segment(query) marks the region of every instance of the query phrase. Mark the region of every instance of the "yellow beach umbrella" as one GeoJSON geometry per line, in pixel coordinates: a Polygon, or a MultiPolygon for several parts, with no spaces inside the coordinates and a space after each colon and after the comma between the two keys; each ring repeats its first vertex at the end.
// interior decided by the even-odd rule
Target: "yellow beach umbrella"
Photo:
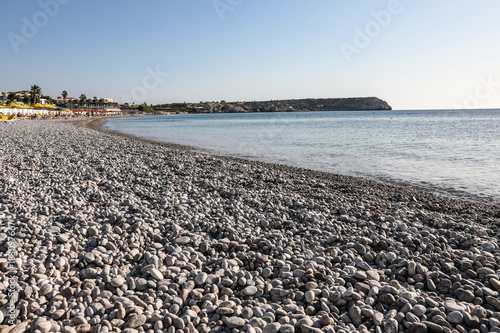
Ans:
{"type": "Polygon", "coordinates": [[[45,108],[45,106],[39,103],[37,103],[32,107],[36,108],[40,108],[38,109],[45,108]]]}

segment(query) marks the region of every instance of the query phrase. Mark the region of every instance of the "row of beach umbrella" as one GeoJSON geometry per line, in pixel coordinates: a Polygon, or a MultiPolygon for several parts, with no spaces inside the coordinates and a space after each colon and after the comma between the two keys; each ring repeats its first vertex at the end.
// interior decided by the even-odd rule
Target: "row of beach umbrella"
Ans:
{"type": "Polygon", "coordinates": [[[110,115],[123,114],[123,111],[119,110],[111,111],[104,110],[86,109],[61,109],[53,105],[36,103],[36,104],[31,106],[22,104],[11,103],[5,104],[0,103],[0,113],[4,115],[20,114],[27,115],[34,115],[38,114],[45,115],[89,115],[87,114],[96,115],[110,115]]]}
{"type": "Polygon", "coordinates": [[[44,104],[36,103],[35,105],[31,106],[29,105],[19,104],[11,102],[12,103],[6,104],[1,104],[0,102],[0,108],[6,108],[25,109],[45,109],[54,110],[58,109],[56,106],[48,104],[44,104]]]}
{"type": "Polygon", "coordinates": [[[64,115],[72,113],[70,109],[60,109],[54,105],[37,103],[34,105],[29,105],[19,104],[11,102],[7,104],[0,103],[0,113],[3,115],[21,114],[24,115],[37,115],[35,114],[44,115],[53,115],[62,114],[64,115]]]}

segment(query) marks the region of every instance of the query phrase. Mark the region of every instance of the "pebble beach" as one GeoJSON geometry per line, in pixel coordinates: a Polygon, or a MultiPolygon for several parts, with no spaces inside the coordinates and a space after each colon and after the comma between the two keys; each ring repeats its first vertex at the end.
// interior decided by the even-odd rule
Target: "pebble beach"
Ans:
{"type": "Polygon", "coordinates": [[[500,332],[500,206],[446,198],[409,185],[386,183],[204,153],[182,146],[158,143],[105,130],[94,120],[21,121],[11,125],[0,125],[0,333],[47,332],[81,333],[240,332],[256,333],[329,332],[469,332],[473,333],[500,332]]]}

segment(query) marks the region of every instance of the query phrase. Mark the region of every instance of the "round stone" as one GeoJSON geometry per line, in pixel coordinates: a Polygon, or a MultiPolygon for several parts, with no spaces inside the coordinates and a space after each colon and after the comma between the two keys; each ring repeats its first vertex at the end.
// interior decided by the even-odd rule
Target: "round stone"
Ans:
{"type": "Polygon", "coordinates": [[[69,240],[69,234],[61,234],[57,236],[57,240],[61,243],[67,243],[69,240]]]}
{"type": "Polygon", "coordinates": [[[481,247],[484,251],[491,252],[495,251],[497,248],[496,244],[495,244],[491,242],[485,242],[481,244],[481,247]]]}
{"type": "Polygon", "coordinates": [[[460,312],[465,310],[464,309],[461,305],[458,305],[455,301],[451,300],[447,300],[449,301],[445,301],[444,305],[447,310],[451,312],[456,311],[460,312]]]}
{"type": "Polygon", "coordinates": [[[304,326],[312,326],[314,323],[312,319],[308,317],[303,318],[299,319],[296,325],[296,327],[301,328],[304,326]]]}
{"type": "Polygon", "coordinates": [[[230,308],[226,307],[218,307],[216,311],[217,314],[226,315],[232,315],[234,312],[234,310],[230,308]]]}
{"type": "Polygon", "coordinates": [[[413,322],[410,327],[409,332],[416,333],[426,333],[428,332],[428,328],[427,327],[424,323],[418,322],[413,322]]]}
{"type": "Polygon", "coordinates": [[[226,319],[226,323],[228,327],[233,328],[240,328],[244,326],[246,322],[245,321],[243,318],[237,317],[229,317],[227,318],[226,319]]]}
{"type": "Polygon", "coordinates": [[[117,288],[123,285],[125,281],[125,280],[122,276],[118,276],[114,278],[110,281],[110,283],[113,287],[117,288]]]}
{"type": "Polygon", "coordinates": [[[155,280],[159,281],[164,279],[162,278],[164,278],[162,274],[158,269],[154,268],[153,269],[152,268],[150,272],[151,278],[152,276],[155,280]]]}
{"type": "Polygon", "coordinates": [[[426,308],[425,306],[420,304],[416,304],[413,308],[412,310],[413,314],[414,314],[418,317],[419,317],[423,316],[426,312],[426,308]]]}
{"type": "Polygon", "coordinates": [[[307,282],[305,286],[306,289],[308,290],[312,290],[318,288],[318,284],[315,282],[307,282]]]}
{"type": "Polygon", "coordinates": [[[243,289],[243,293],[248,296],[252,296],[256,294],[258,290],[257,287],[253,286],[249,286],[243,289]]]}
{"type": "Polygon", "coordinates": [[[170,313],[176,315],[180,310],[180,306],[177,304],[172,304],[171,306],[170,304],[169,311],[170,313]]]}
{"type": "Polygon", "coordinates": [[[140,326],[144,325],[147,319],[145,315],[138,315],[130,318],[125,325],[126,328],[137,328],[140,326]]]}
{"type": "Polygon", "coordinates": [[[397,333],[398,331],[398,323],[395,319],[391,318],[386,321],[384,325],[384,332],[389,333],[397,333]]]}
{"type": "Polygon", "coordinates": [[[281,324],[276,322],[272,323],[271,323],[267,325],[266,325],[262,331],[264,333],[278,333],[281,327],[281,324]]]}
{"type": "Polygon", "coordinates": [[[203,272],[201,272],[195,277],[194,281],[196,285],[201,285],[205,283],[207,279],[208,275],[207,273],[203,272]]]}
{"type": "Polygon", "coordinates": [[[361,310],[358,306],[352,306],[349,310],[349,317],[350,317],[353,324],[357,327],[361,324],[362,321],[361,310]]]}
{"type": "Polygon", "coordinates": [[[376,326],[380,326],[384,323],[383,322],[384,317],[382,313],[378,312],[377,312],[374,314],[373,321],[376,326]]]}
{"type": "Polygon", "coordinates": [[[470,290],[463,290],[459,293],[458,297],[460,301],[461,300],[467,302],[472,302],[475,298],[475,297],[474,293],[470,290]]]}
{"type": "Polygon", "coordinates": [[[36,329],[43,333],[47,333],[51,329],[52,325],[49,321],[40,321],[35,325],[35,329],[36,329]]]}
{"type": "Polygon", "coordinates": [[[315,293],[312,291],[307,291],[304,296],[306,301],[306,302],[311,303],[315,300],[315,293]]]}
{"type": "Polygon", "coordinates": [[[461,323],[462,322],[464,318],[461,312],[457,311],[453,311],[447,315],[447,320],[452,323],[457,324],[461,323]]]}
{"type": "Polygon", "coordinates": [[[384,293],[379,296],[379,300],[382,304],[391,305],[395,302],[395,296],[389,293],[384,293]]]}
{"type": "Polygon", "coordinates": [[[65,326],[62,328],[62,332],[65,333],[76,333],[76,331],[74,327],[70,326],[65,326]]]}
{"type": "Polygon", "coordinates": [[[94,268],[87,268],[80,271],[80,279],[84,280],[85,279],[92,279],[96,277],[97,277],[98,273],[96,269],[94,268]]]}
{"type": "Polygon", "coordinates": [[[54,266],[59,269],[63,267],[66,263],[65,259],[63,257],[59,257],[59,259],[58,257],[54,263],[54,266]]]}
{"type": "Polygon", "coordinates": [[[190,238],[186,236],[182,236],[184,237],[180,237],[175,240],[176,244],[180,245],[184,245],[190,242],[190,238]]]}
{"type": "Polygon", "coordinates": [[[494,278],[490,278],[490,282],[492,286],[495,290],[500,291],[500,280],[494,278]]]}
{"type": "Polygon", "coordinates": [[[48,283],[44,285],[43,286],[40,290],[39,293],[41,296],[45,296],[52,292],[53,288],[51,284],[49,283],[48,283]]]}
{"type": "Polygon", "coordinates": [[[262,272],[262,277],[264,278],[268,278],[272,275],[273,271],[270,267],[266,267],[262,272]]]}

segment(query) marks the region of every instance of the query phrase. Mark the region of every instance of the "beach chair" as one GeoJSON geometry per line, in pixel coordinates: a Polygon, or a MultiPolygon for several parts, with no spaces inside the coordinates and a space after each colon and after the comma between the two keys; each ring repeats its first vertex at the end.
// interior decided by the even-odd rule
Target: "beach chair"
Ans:
{"type": "Polygon", "coordinates": [[[18,119],[17,119],[15,114],[8,116],[8,118],[4,120],[2,116],[2,121],[9,124],[12,124],[18,121],[18,119]]]}

